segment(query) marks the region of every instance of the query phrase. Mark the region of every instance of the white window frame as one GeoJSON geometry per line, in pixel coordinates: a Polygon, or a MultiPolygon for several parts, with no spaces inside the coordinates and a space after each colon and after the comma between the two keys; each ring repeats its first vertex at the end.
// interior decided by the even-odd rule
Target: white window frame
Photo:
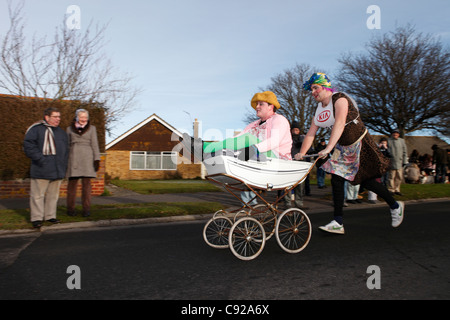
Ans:
{"type": "Polygon", "coordinates": [[[130,170],[138,170],[161,171],[176,171],[178,162],[178,153],[173,151],[151,152],[153,151],[130,151],[130,170]],[[143,168],[138,168],[133,165],[133,163],[136,158],[136,156],[140,156],[144,158],[144,164],[143,168]],[[169,156],[172,160],[174,167],[168,168],[164,168],[164,159],[169,156]],[[149,162],[149,158],[156,158],[159,164],[159,168],[150,167],[149,162]]]}

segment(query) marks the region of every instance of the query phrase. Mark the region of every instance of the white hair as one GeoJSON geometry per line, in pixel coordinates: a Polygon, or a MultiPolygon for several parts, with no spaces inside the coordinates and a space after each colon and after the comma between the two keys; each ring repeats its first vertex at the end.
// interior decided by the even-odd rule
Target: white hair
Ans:
{"type": "Polygon", "coordinates": [[[76,119],[77,123],[79,121],[78,117],[80,113],[86,113],[88,117],[88,121],[89,119],[89,112],[85,109],[77,109],[76,112],[76,119]]]}

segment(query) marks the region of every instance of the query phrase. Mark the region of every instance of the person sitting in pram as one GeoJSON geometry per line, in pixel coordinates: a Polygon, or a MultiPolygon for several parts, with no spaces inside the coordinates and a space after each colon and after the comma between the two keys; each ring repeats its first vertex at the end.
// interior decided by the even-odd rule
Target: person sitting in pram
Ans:
{"type": "Polygon", "coordinates": [[[259,160],[264,157],[277,158],[288,160],[292,159],[291,154],[292,140],[289,121],[283,116],[275,112],[281,107],[274,92],[268,91],[256,93],[251,100],[251,106],[254,108],[259,119],[249,124],[241,133],[234,137],[217,142],[204,142],[200,139],[194,139],[187,134],[183,134],[183,143],[186,148],[191,151],[196,159],[203,161],[205,158],[222,150],[238,151],[238,158],[245,161],[252,159],[259,160]]]}

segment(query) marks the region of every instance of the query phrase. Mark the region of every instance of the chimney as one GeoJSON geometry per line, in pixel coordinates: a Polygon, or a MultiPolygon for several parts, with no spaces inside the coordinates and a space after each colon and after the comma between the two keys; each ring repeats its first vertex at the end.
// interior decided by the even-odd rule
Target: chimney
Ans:
{"type": "Polygon", "coordinates": [[[194,123],[193,124],[193,132],[194,138],[199,138],[199,125],[200,125],[198,121],[198,119],[195,119],[194,123]]]}

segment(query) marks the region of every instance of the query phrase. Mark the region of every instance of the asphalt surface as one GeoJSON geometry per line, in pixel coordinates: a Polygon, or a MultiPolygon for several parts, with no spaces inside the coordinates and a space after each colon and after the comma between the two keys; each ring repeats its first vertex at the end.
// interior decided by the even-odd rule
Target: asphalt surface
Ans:
{"type": "MultiPolygon", "coordinates": [[[[268,241],[261,256],[249,262],[239,260],[227,250],[214,249],[205,244],[202,235],[204,223],[211,215],[179,217],[171,219],[119,220],[62,224],[42,228],[41,232],[30,229],[0,234],[0,299],[122,299],[181,300],[180,308],[187,307],[192,300],[202,300],[260,300],[264,301],[310,299],[316,300],[327,299],[450,299],[450,255],[450,238],[446,228],[450,223],[448,212],[450,198],[406,202],[406,214],[404,223],[397,229],[391,228],[388,206],[381,201],[374,205],[366,203],[351,204],[344,209],[346,235],[332,235],[318,231],[318,226],[328,223],[332,216],[332,202],[325,196],[330,194],[332,188],[322,189],[312,186],[312,195],[305,197],[304,204],[310,208],[304,210],[310,218],[313,225],[313,237],[307,248],[298,254],[288,254],[280,249],[274,237],[268,241]],[[79,266],[81,274],[81,289],[68,289],[70,273],[68,266],[79,266]],[[368,289],[369,275],[368,267],[380,267],[381,289],[368,289]]],[[[112,197],[93,197],[93,204],[190,201],[218,201],[235,209],[240,202],[227,192],[214,192],[190,194],[142,195],[111,186],[112,197]]],[[[0,200],[0,209],[28,208],[28,199],[0,200]]],[[[272,201],[276,193],[270,193],[264,197],[272,201]]],[[[180,309],[171,308],[173,312],[180,313],[180,309]]],[[[60,199],[60,205],[64,205],[65,199],[60,199]]]]}
{"type": "Polygon", "coordinates": [[[398,228],[391,228],[388,208],[371,207],[347,212],[345,221],[346,235],[334,235],[322,232],[316,228],[330,220],[330,212],[309,214],[313,227],[312,240],[302,253],[289,254],[280,249],[274,236],[268,240],[262,254],[252,261],[240,261],[227,249],[210,248],[202,239],[203,221],[196,221],[99,228],[48,231],[0,237],[0,256],[10,256],[6,264],[0,264],[0,299],[76,300],[80,299],[93,300],[111,299],[116,300],[148,300],[181,301],[177,305],[150,304],[151,313],[157,310],[180,315],[181,307],[200,306],[207,300],[222,301],[239,304],[268,304],[272,316],[278,315],[273,308],[275,300],[290,300],[287,306],[291,313],[305,305],[295,300],[360,300],[393,299],[397,300],[438,299],[450,299],[450,235],[447,231],[450,220],[448,209],[449,201],[407,204],[404,223],[398,228]],[[79,287],[74,288],[75,281],[73,268],[77,268],[79,287]],[[374,278],[373,268],[378,268],[378,276],[374,278]],[[380,287],[371,287],[378,282],[380,287]],[[161,309],[161,305],[171,309],[161,309]]]}

